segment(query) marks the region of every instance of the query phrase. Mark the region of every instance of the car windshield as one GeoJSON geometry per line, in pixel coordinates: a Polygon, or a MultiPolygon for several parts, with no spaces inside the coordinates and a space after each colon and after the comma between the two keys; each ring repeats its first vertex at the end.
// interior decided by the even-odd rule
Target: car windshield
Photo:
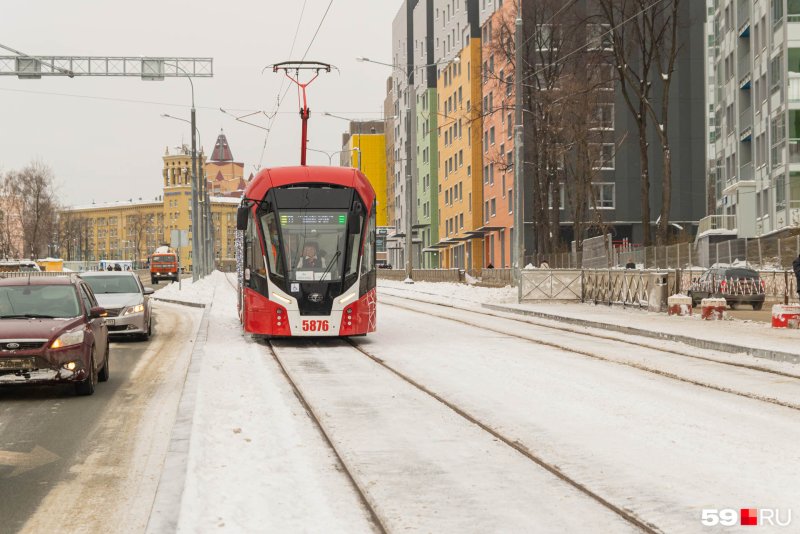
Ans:
{"type": "Polygon", "coordinates": [[[8,286],[0,287],[0,319],[33,318],[68,318],[77,317],[81,312],[76,293],[72,285],[26,285],[22,286],[8,286]]]}
{"type": "Polygon", "coordinates": [[[92,289],[95,294],[109,294],[132,293],[140,293],[139,287],[133,276],[85,276],[84,279],[92,289]]]}
{"type": "Polygon", "coordinates": [[[175,256],[169,255],[155,255],[157,256],[153,256],[152,262],[163,262],[174,263],[176,260],[175,256]]]}

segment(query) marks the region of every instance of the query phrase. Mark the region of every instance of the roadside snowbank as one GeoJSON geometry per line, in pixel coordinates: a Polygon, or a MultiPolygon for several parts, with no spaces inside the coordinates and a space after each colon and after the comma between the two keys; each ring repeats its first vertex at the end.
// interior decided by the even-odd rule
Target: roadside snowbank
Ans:
{"type": "Polygon", "coordinates": [[[453,283],[446,283],[416,282],[412,284],[407,284],[403,282],[387,280],[378,280],[378,292],[382,288],[412,291],[421,295],[435,296],[443,302],[451,304],[457,301],[464,301],[472,303],[487,303],[504,304],[517,302],[517,289],[510,286],[501,288],[479,287],[472,285],[453,283]]]}
{"type": "Polygon", "coordinates": [[[156,291],[153,296],[157,299],[164,299],[201,304],[210,304],[213,298],[214,288],[220,283],[227,284],[224,274],[218,271],[214,271],[208,276],[195,282],[190,278],[182,280],[180,284],[176,282],[171,282],[165,287],[156,291]]]}

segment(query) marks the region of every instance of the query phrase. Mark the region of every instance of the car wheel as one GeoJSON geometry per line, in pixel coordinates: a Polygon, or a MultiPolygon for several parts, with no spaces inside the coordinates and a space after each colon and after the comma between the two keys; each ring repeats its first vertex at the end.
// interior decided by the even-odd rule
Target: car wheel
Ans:
{"type": "Polygon", "coordinates": [[[100,371],[98,375],[98,382],[104,382],[108,381],[110,376],[109,363],[109,350],[107,347],[105,358],[105,362],[103,367],[100,371]]]}
{"type": "Polygon", "coordinates": [[[763,302],[756,302],[752,304],[752,306],[754,311],[758,311],[762,310],[763,306],[763,302]]]}
{"type": "Polygon", "coordinates": [[[732,311],[737,309],[738,303],[734,302],[730,302],[729,305],[732,311]]]}
{"type": "Polygon", "coordinates": [[[158,285],[158,281],[154,278],[151,277],[151,285],[158,285]]]}
{"type": "Polygon", "coordinates": [[[84,380],[75,384],[76,394],[80,396],[88,396],[94,393],[97,382],[98,376],[95,370],[94,348],[93,347],[90,359],[89,376],[84,380]]]}

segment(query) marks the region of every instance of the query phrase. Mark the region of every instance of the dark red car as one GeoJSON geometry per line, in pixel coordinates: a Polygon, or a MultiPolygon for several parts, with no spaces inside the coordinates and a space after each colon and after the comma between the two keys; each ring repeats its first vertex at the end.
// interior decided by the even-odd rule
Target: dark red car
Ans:
{"type": "Polygon", "coordinates": [[[105,310],[99,307],[90,287],[77,276],[0,276],[0,384],[74,383],[77,395],[92,395],[98,381],[106,381],[109,377],[109,354],[108,331],[103,318],[105,310]]]}

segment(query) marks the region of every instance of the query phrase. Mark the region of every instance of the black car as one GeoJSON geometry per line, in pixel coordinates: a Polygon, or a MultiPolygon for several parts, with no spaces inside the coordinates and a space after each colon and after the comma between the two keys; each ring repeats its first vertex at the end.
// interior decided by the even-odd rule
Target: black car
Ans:
{"type": "Polygon", "coordinates": [[[762,309],[765,298],[765,286],[758,272],[752,269],[744,267],[713,267],[705,272],[700,278],[693,280],[688,292],[692,300],[693,306],[697,306],[703,298],[724,298],[729,306],[733,308],[740,304],[749,304],[757,311],[762,309]]]}

